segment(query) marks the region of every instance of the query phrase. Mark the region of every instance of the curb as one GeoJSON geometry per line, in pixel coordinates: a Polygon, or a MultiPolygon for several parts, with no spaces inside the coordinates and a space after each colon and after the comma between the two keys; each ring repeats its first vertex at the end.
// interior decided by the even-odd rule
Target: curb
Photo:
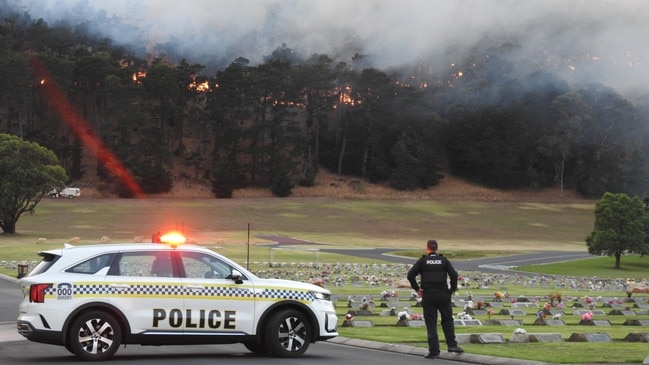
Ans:
{"type": "MultiPolygon", "coordinates": [[[[358,339],[345,338],[340,336],[327,340],[327,342],[342,345],[365,348],[382,351],[394,352],[424,357],[429,351],[425,348],[417,347],[406,345],[385,343],[358,339]]],[[[483,355],[464,353],[459,354],[455,353],[450,353],[446,351],[441,351],[440,358],[448,360],[453,360],[486,365],[556,365],[552,363],[524,360],[512,358],[505,358],[483,355]]]]}

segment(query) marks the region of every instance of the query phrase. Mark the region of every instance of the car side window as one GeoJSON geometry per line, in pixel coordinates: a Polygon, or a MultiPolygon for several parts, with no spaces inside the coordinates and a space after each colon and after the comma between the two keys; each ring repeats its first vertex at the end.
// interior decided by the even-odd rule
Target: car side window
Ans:
{"type": "Polygon", "coordinates": [[[184,267],[186,277],[189,278],[225,279],[229,278],[232,272],[232,268],[231,266],[215,257],[203,253],[193,252],[181,252],[180,255],[182,263],[184,267]]]}
{"type": "Polygon", "coordinates": [[[105,267],[110,265],[114,258],[115,254],[104,254],[84,261],[73,266],[65,271],[69,273],[90,274],[94,274],[105,267]]]}
{"type": "Polygon", "coordinates": [[[169,277],[173,277],[173,267],[172,263],[171,252],[166,251],[156,252],[144,251],[146,252],[127,252],[123,253],[114,266],[117,270],[111,270],[109,274],[125,276],[169,277]]]}

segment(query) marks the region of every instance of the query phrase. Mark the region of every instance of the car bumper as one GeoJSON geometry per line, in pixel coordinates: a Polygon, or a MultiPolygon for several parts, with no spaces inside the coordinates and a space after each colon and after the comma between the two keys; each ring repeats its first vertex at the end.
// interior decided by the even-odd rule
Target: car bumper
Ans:
{"type": "Polygon", "coordinates": [[[63,345],[63,337],[61,332],[57,331],[46,330],[42,330],[36,329],[29,321],[19,320],[17,322],[17,330],[19,334],[23,336],[28,340],[34,342],[56,345],[63,345]]]}

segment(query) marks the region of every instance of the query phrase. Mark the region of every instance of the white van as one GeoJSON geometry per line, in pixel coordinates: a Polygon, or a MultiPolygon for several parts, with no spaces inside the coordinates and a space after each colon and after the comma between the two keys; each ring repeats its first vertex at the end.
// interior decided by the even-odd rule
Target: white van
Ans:
{"type": "Polygon", "coordinates": [[[80,195],[80,188],[67,187],[61,190],[56,189],[51,191],[49,195],[54,198],[59,197],[68,198],[79,197],[80,195]]]}

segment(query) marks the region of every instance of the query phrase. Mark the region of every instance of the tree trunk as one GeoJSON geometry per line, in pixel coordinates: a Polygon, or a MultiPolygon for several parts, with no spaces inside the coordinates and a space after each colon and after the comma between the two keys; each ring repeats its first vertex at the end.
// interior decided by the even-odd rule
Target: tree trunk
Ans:
{"type": "Polygon", "coordinates": [[[342,173],[342,169],[343,159],[346,152],[345,150],[346,148],[346,138],[344,135],[342,138],[342,142],[338,158],[338,162],[337,173],[340,176],[342,173]]]}
{"type": "Polygon", "coordinates": [[[2,224],[0,226],[4,234],[15,234],[16,232],[16,221],[14,220],[3,220],[2,224]]]}
{"type": "Polygon", "coordinates": [[[620,269],[621,267],[620,263],[621,259],[621,253],[615,253],[615,264],[614,268],[616,269],[620,269]]]}

